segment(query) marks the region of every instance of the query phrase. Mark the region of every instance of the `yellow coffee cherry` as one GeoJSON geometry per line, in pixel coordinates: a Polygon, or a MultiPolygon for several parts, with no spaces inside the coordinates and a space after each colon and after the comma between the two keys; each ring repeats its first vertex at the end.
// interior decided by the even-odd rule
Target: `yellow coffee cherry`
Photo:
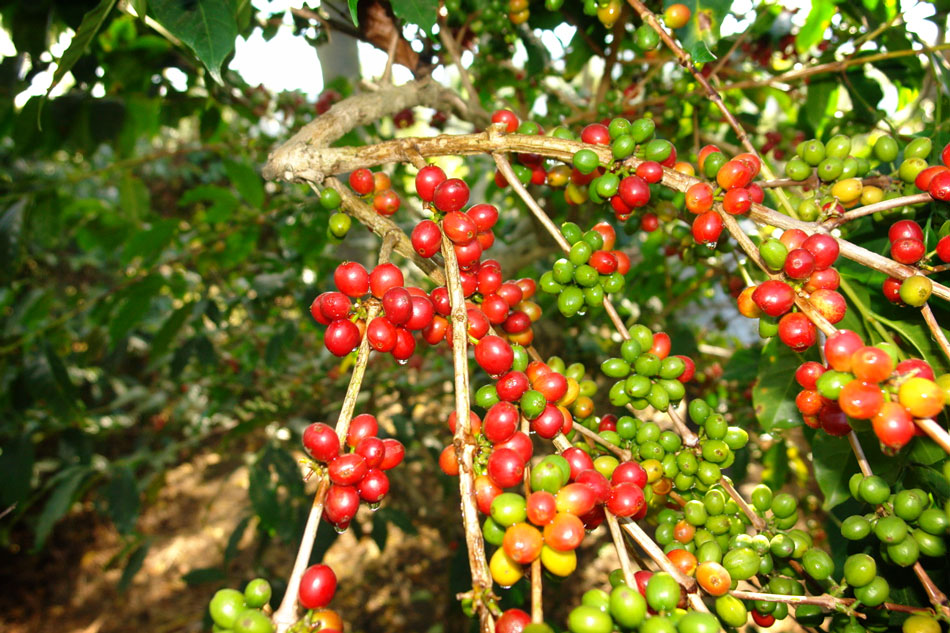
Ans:
{"type": "Polygon", "coordinates": [[[489,567],[492,578],[499,585],[503,587],[510,587],[523,577],[523,567],[510,558],[503,548],[499,548],[492,556],[489,563],[489,567]]]}
{"type": "Polygon", "coordinates": [[[831,193],[836,198],[843,203],[850,203],[859,199],[862,193],[863,186],[860,179],[854,178],[848,178],[836,182],[832,187],[831,193]]]}
{"type": "Polygon", "coordinates": [[[863,187],[860,199],[861,204],[864,205],[874,204],[883,200],[884,196],[884,191],[878,187],[872,185],[868,185],[863,187]]]}

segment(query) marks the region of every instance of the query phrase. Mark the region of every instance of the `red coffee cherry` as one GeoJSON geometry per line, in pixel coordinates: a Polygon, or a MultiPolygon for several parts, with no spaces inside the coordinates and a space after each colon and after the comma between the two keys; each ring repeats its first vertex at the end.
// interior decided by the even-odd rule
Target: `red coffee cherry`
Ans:
{"type": "Polygon", "coordinates": [[[470,193],[468,185],[460,179],[456,178],[452,178],[445,181],[436,186],[433,195],[432,201],[438,210],[446,213],[454,211],[458,211],[468,203],[470,193]]]}
{"type": "Polygon", "coordinates": [[[440,251],[442,237],[442,233],[437,224],[431,220],[423,220],[416,225],[411,234],[411,242],[414,250],[421,256],[425,258],[430,258],[440,251]]]}
{"type": "Polygon", "coordinates": [[[839,253],[839,248],[837,240],[829,235],[819,234],[815,234],[808,237],[802,244],[802,248],[810,252],[815,258],[815,266],[816,270],[823,270],[833,265],[837,258],[839,253]]]}
{"type": "Polygon", "coordinates": [[[327,606],[334,596],[337,584],[337,580],[333,571],[329,566],[322,564],[315,564],[306,569],[301,579],[301,583],[299,587],[298,600],[305,609],[318,609],[327,606]]]}
{"type": "Polygon", "coordinates": [[[753,293],[752,298],[756,305],[769,316],[778,317],[789,311],[794,304],[795,294],[789,285],[784,282],[776,280],[768,280],[759,285],[753,293]]]}
{"type": "Polygon", "coordinates": [[[374,189],[374,177],[371,171],[365,168],[360,168],[351,173],[349,180],[350,187],[357,193],[362,196],[372,193],[374,189]]]}
{"type": "Polygon", "coordinates": [[[425,202],[432,202],[434,193],[436,187],[447,180],[445,172],[439,167],[435,165],[428,165],[419,170],[415,178],[415,183],[417,195],[425,202]]]}
{"type": "Polygon", "coordinates": [[[325,463],[329,462],[338,456],[340,452],[341,444],[338,436],[334,429],[328,425],[323,423],[317,422],[309,425],[305,430],[302,437],[302,441],[306,451],[313,459],[325,463]]]}
{"type": "Polygon", "coordinates": [[[342,319],[331,322],[324,335],[324,343],[328,351],[339,357],[345,356],[354,350],[359,344],[361,337],[360,330],[355,324],[348,320],[342,319]]]}
{"type": "Polygon", "coordinates": [[[388,289],[404,285],[404,278],[402,273],[399,268],[390,263],[377,265],[369,277],[369,285],[373,296],[381,299],[388,289]]]}
{"type": "Polygon", "coordinates": [[[363,266],[356,262],[344,262],[337,266],[334,273],[334,282],[339,291],[345,295],[354,298],[361,297],[369,291],[369,275],[363,266]]]}

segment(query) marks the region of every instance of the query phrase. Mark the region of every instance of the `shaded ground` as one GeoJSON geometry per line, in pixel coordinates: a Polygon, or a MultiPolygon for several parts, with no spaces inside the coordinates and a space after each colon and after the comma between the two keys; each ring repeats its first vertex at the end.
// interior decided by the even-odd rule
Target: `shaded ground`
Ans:
{"type": "MultiPolygon", "coordinates": [[[[200,631],[208,598],[221,583],[189,587],[181,578],[188,571],[220,564],[228,540],[247,502],[247,471],[242,467],[235,469],[219,462],[216,455],[205,455],[172,470],[158,500],[142,516],[138,528],[154,538],[142,568],[125,594],[116,589],[122,569],[106,567],[124,546],[117,532],[90,511],[77,513],[58,525],[45,552],[38,558],[0,551],[0,630],[10,633],[105,633],[138,629],[152,633],[200,631]]],[[[358,540],[351,532],[340,536],[325,556],[340,576],[340,589],[333,605],[345,615],[351,630],[424,630],[445,616],[449,603],[443,599],[449,557],[437,530],[422,528],[411,539],[392,527],[384,554],[368,536],[358,540]],[[422,598],[427,603],[424,609],[408,608],[422,598]]],[[[232,584],[254,575],[253,530],[246,530],[242,550],[227,572],[232,584]]],[[[277,544],[268,548],[263,563],[269,569],[290,570],[292,552],[277,544]]]]}
{"type": "MultiPolygon", "coordinates": [[[[223,582],[188,586],[181,577],[189,571],[220,564],[226,544],[247,503],[247,472],[244,467],[220,462],[218,455],[208,454],[172,469],[157,500],[144,512],[137,527],[154,539],[143,565],[124,594],[116,588],[123,569],[109,563],[122,551],[124,542],[111,525],[103,521],[90,508],[73,514],[57,526],[46,550],[38,557],[4,551],[0,555],[0,630],[9,633],[114,633],[136,630],[158,633],[201,631],[208,599],[223,582]]],[[[467,630],[468,624],[449,589],[451,567],[457,556],[458,533],[434,528],[457,509],[457,500],[445,499],[442,490],[430,494],[427,515],[417,523],[418,533],[410,536],[390,525],[386,546],[382,552],[368,534],[359,539],[351,530],[339,537],[324,558],[339,574],[339,589],[333,605],[343,615],[349,631],[385,631],[442,632],[467,630]]],[[[616,563],[611,547],[604,547],[604,538],[585,540],[581,571],[567,584],[546,586],[546,600],[554,617],[576,601],[563,594],[579,594],[594,583],[603,582],[616,563]]],[[[246,530],[240,553],[228,568],[228,583],[233,586],[255,575],[254,530],[246,530]]],[[[291,550],[277,543],[266,549],[261,565],[285,574],[292,564],[291,550]]],[[[399,483],[411,498],[426,499],[418,485],[425,472],[403,474],[399,483]]]]}

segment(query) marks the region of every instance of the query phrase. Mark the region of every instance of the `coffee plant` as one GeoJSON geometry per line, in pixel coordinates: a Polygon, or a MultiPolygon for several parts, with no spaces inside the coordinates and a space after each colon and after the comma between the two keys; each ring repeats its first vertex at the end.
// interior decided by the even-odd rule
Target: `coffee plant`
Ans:
{"type": "MultiPolygon", "coordinates": [[[[334,607],[338,571],[321,560],[320,524],[363,531],[359,520],[402,495],[400,470],[427,455],[456,489],[468,574],[457,605],[478,630],[505,633],[702,633],[772,625],[838,632],[937,633],[950,623],[947,543],[950,520],[950,347],[946,328],[950,255],[950,149],[946,3],[751,3],[527,0],[356,2],[289,10],[294,32],[318,45],[346,33],[374,44],[387,59],[366,78],[346,77],[313,102],[250,90],[222,66],[238,34],[272,28],[275,19],[239,2],[103,2],[83,16],[52,80],[75,67],[82,95],[95,83],[77,61],[93,39],[105,82],[114,81],[106,41],[134,43],[146,14],[174,39],[151,44],[190,62],[194,91],[276,124],[230,128],[223,110],[197,119],[207,144],[226,157],[213,176],[191,173],[172,200],[201,206],[192,216],[128,228],[123,238],[75,237],[85,251],[119,248],[128,278],[102,287],[100,317],[111,337],[90,354],[79,345],[84,333],[60,331],[82,308],[54,323],[15,327],[45,308],[17,266],[3,300],[12,350],[41,361],[60,409],[89,422],[96,406],[139,415],[78,371],[143,346],[169,382],[226,352],[230,365],[282,363],[284,356],[319,358],[302,373],[346,383],[342,400],[323,399],[304,423],[278,424],[254,461],[249,492],[261,533],[297,550],[293,568],[212,594],[209,625],[217,632],[343,631],[351,614],[334,607]],[[366,393],[424,373],[450,383],[453,403],[425,434],[396,426],[366,393]],[[589,576],[590,543],[609,543],[617,568],[587,585],[561,617],[546,594],[589,576]],[[241,333],[205,334],[205,319],[223,330],[259,316],[270,337],[263,355],[240,342],[241,333]],[[253,298],[300,279],[281,272],[292,260],[314,278],[266,311],[253,298]],[[222,312],[213,295],[246,293],[253,273],[255,296],[222,312]],[[257,149],[235,156],[246,136],[264,140],[257,149]],[[413,77],[400,84],[395,66],[413,77]]],[[[7,403],[32,436],[5,429],[1,470],[19,485],[2,497],[16,522],[33,524],[40,547],[59,518],[103,478],[107,512],[137,550],[146,540],[133,529],[141,492],[135,476],[214,435],[196,423],[145,456],[90,448],[103,459],[60,459],[58,475],[30,477],[45,434],[68,446],[82,431],[44,428],[42,386],[30,383],[30,371],[6,367],[7,403]],[[46,501],[37,519],[26,510],[40,498],[46,501]],[[28,382],[32,399],[17,398],[16,387],[28,382]]],[[[262,366],[251,383],[215,374],[201,387],[219,411],[247,410],[244,433],[292,413],[304,389],[278,389],[281,373],[262,366]]],[[[18,151],[38,118],[47,125],[58,99],[29,101],[16,115],[18,151]]],[[[24,211],[13,201],[0,221],[11,245],[24,211]]],[[[32,273],[58,264],[36,245],[32,273]]],[[[100,157],[102,170],[121,169],[120,157],[100,157]]]]}

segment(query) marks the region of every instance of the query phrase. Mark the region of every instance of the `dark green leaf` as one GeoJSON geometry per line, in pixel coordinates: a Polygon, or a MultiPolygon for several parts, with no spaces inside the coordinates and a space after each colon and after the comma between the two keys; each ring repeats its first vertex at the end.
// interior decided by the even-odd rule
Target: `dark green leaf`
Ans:
{"type": "Polygon", "coordinates": [[[64,400],[72,407],[77,400],[77,397],[74,386],[69,378],[67,370],[61,359],[48,343],[44,347],[44,355],[48,364],[51,375],[64,400]]]}
{"type": "Polygon", "coordinates": [[[259,209],[263,206],[265,193],[261,178],[254,169],[245,164],[228,160],[224,160],[224,166],[226,173],[241,195],[252,207],[259,209]]]}
{"type": "Polygon", "coordinates": [[[204,185],[188,190],[181,198],[178,204],[185,205],[200,201],[209,201],[213,204],[206,209],[206,221],[214,223],[227,221],[240,202],[231,191],[223,187],[208,185],[204,185]]]}
{"type": "Polygon", "coordinates": [[[150,307],[152,298],[159,292],[164,285],[164,280],[159,276],[153,275],[144,278],[132,286],[123,293],[123,300],[118,310],[113,316],[109,326],[110,337],[113,345],[126,336],[141,320],[147,313],[150,307]]]}
{"type": "Polygon", "coordinates": [[[120,592],[125,592],[133,579],[142,566],[149,550],[151,544],[151,540],[146,540],[132,551],[129,556],[118,583],[118,588],[120,592]]]}
{"type": "Polygon", "coordinates": [[[815,134],[819,134],[823,125],[827,120],[827,114],[835,109],[839,87],[838,83],[827,78],[809,83],[805,105],[799,112],[799,121],[808,125],[815,134]]]}
{"type": "Polygon", "coordinates": [[[191,315],[194,307],[194,303],[187,303],[169,316],[153,339],[151,347],[151,357],[155,359],[163,355],[177,334],[191,315]]]}
{"type": "Polygon", "coordinates": [[[192,570],[182,576],[182,579],[187,585],[192,586],[222,581],[227,578],[226,572],[220,567],[205,567],[192,570]]]}
{"type": "Polygon", "coordinates": [[[388,536],[388,521],[377,512],[373,514],[372,527],[372,532],[371,537],[381,552],[384,550],[388,536]]]}
{"type": "Polygon", "coordinates": [[[47,97],[64,76],[65,76],[84,53],[91,42],[102,26],[106,18],[113,8],[117,0],[102,0],[95,8],[86,13],[69,46],[58,61],[51,83],[46,93],[47,97]]]}
{"type": "Polygon", "coordinates": [[[75,500],[77,493],[89,472],[88,468],[84,466],[74,466],[60,472],[53,483],[53,490],[45,504],[37,522],[35,530],[35,541],[34,550],[41,549],[55,524],[68,512],[75,500]]]}
{"type": "Polygon", "coordinates": [[[358,26],[359,24],[357,9],[358,3],[359,0],[348,0],[348,5],[352,21],[355,26],[358,26]]]}
{"type": "Polygon", "coordinates": [[[820,431],[814,434],[814,440],[812,444],[812,455],[815,478],[825,498],[823,509],[829,510],[850,498],[848,483],[851,476],[858,471],[858,466],[848,439],[843,437],[832,437],[820,431]]]}
{"type": "Polygon", "coordinates": [[[437,18],[439,7],[438,0],[392,0],[391,4],[393,11],[397,18],[409,23],[417,25],[426,33],[431,34],[437,18]]]}
{"type": "Polygon", "coordinates": [[[149,264],[166,246],[175,234],[178,222],[171,219],[157,221],[149,228],[135,234],[126,243],[119,261],[125,266],[132,262],[134,258],[141,257],[144,264],[149,264]]]}
{"type": "Polygon", "coordinates": [[[909,488],[912,487],[919,487],[934,495],[937,504],[942,507],[947,499],[950,498],[950,484],[940,471],[930,467],[912,466],[906,472],[905,486],[909,488]]]}
{"type": "Polygon", "coordinates": [[[220,72],[223,61],[233,50],[238,31],[233,9],[227,0],[190,0],[186,2],[179,0],[150,0],[149,5],[151,14],[173,35],[191,49],[208,70],[215,81],[223,83],[220,72]]]}
{"type": "Polygon", "coordinates": [[[0,280],[15,274],[18,269],[21,250],[21,237],[23,222],[23,211],[27,201],[25,197],[16,201],[5,210],[0,218],[0,271],[0,280]]]}
{"type": "Polygon", "coordinates": [[[941,461],[947,457],[947,453],[929,438],[918,437],[913,440],[907,456],[910,461],[927,466],[935,464],[941,461]]]}
{"type": "Polygon", "coordinates": [[[10,506],[24,501],[29,494],[35,459],[32,434],[24,432],[0,446],[0,479],[4,483],[0,488],[0,512],[4,511],[10,506]]]}
{"type": "Polygon", "coordinates": [[[145,17],[147,10],[147,0],[130,0],[129,4],[136,14],[140,17],[145,17]]]}
{"type": "Polygon", "coordinates": [[[238,548],[252,517],[247,515],[239,522],[232,532],[229,538],[225,549],[224,556],[225,563],[232,560],[238,552],[238,548]]]}
{"type": "Polygon", "coordinates": [[[150,202],[148,189],[144,182],[127,171],[119,182],[119,202],[122,214],[126,217],[133,220],[140,221],[147,216],[150,206],[150,202]]]}
{"type": "Polygon", "coordinates": [[[761,350],[757,348],[743,348],[735,351],[726,364],[723,371],[722,379],[729,381],[737,381],[741,384],[746,384],[752,381],[757,375],[759,362],[762,356],[761,350]]]}
{"type": "Polygon", "coordinates": [[[134,528],[140,509],[140,502],[138,486],[136,477],[132,469],[127,466],[119,466],[113,470],[112,476],[105,490],[104,495],[107,502],[110,516],[120,533],[125,534],[130,533],[134,528]]]}
{"type": "Polygon", "coordinates": [[[381,518],[396,526],[405,533],[411,535],[416,534],[417,530],[410,520],[407,514],[400,510],[388,507],[383,507],[375,511],[381,518]]]}
{"type": "Polygon", "coordinates": [[[752,391],[752,399],[757,419],[765,431],[792,428],[802,424],[802,417],[795,404],[795,398],[800,389],[789,367],[795,367],[801,364],[804,358],[787,347],[776,336],[763,349],[759,366],[758,379],[752,391]]]}

